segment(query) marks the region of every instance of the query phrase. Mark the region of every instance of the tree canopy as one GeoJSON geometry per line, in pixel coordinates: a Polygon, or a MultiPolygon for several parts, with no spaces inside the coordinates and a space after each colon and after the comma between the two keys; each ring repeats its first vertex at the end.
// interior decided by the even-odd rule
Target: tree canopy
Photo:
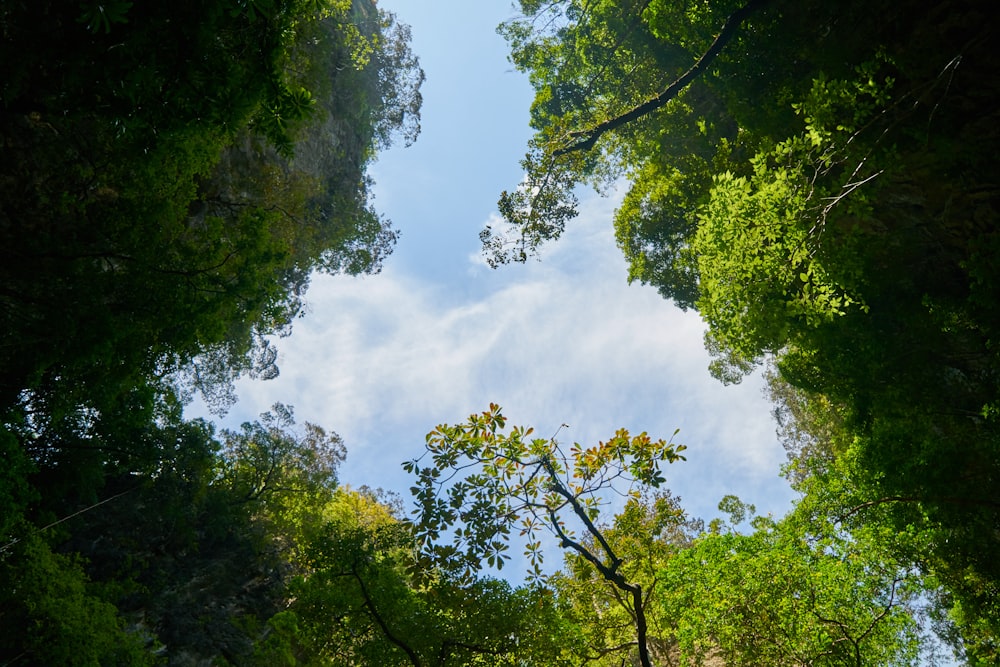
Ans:
{"type": "Polygon", "coordinates": [[[614,220],[617,242],[629,264],[629,279],[651,284],[680,307],[696,309],[707,325],[706,345],[713,356],[712,374],[734,383],[767,359],[774,365],[774,396],[787,429],[800,435],[791,469],[809,493],[819,493],[833,471],[856,493],[854,508],[843,508],[849,520],[876,521],[899,534],[919,533],[934,548],[923,551],[900,539],[893,554],[940,585],[941,612],[956,623],[966,659],[989,662],[997,658],[996,560],[1000,506],[995,502],[998,456],[995,268],[996,246],[996,133],[991,124],[997,101],[988,3],[959,1],[928,7],[918,3],[725,2],[693,5],[665,0],[589,2],[520,2],[522,15],[501,26],[515,66],[528,74],[536,90],[524,182],[499,198],[505,225],[483,231],[484,249],[492,265],[526,260],[544,242],[557,239],[576,211],[575,187],[585,182],[605,188],[623,179],[628,187],[614,220]]]}
{"type": "Polygon", "coordinates": [[[69,3],[44,1],[0,6],[0,450],[4,459],[0,476],[0,662],[7,664],[183,664],[213,659],[241,664],[253,655],[262,625],[285,605],[287,560],[282,551],[299,520],[291,497],[317,503],[332,490],[342,447],[337,438],[312,425],[299,437],[285,408],[240,431],[216,433],[210,424],[182,419],[182,407],[197,391],[219,412],[230,406],[233,379],[246,374],[267,378],[278,374],[273,338],[285,334],[300,313],[311,272],[375,273],[392,249],[398,234],[372,204],[367,166],[397,136],[410,143],[419,131],[421,68],[409,48],[409,29],[367,0],[228,0],[137,3],[125,1],[69,3]]]}
{"type": "Polygon", "coordinates": [[[154,7],[124,2],[71,5],[45,2],[7,5],[0,15],[4,32],[0,137],[4,140],[2,187],[3,308],[2,391],[6,405],[25,392],[78,392],[99,374],[108,391],[121,391],[141,375],[178,380],[213,397],[222,395],[235,373],[275,374],[274,357],[264,336],[285,332],[298,313],[311,270],[358,273],[378,271],[397,235],[371,205],[365,169],[376,149],[386,146],[397,131],[411,141],[418,130],[421,72],[408,47],[408,31],[369,2],[279,0],[249,3],[223,1],[183,2],[154,7]]]}
{"type": "Polygon", "coordinates": [[[279,403],[257,419],[227,430],[183,413],[196,393],[219,415],[232,404],[235,379],[278,374],[275,340],[289,333],[313,273],[378,273],[399,235],[373,205],[368,169],[379,150],[419,134],[422,75],[408,28],[370,0],[181,0],[159,3],[36,0],[0,3],[0,663],[6,665],[456,665],[932,665],[946,647],[969,666],[1000,661],[1000,438],[997,121],[993,7],[984,0],[832,2],[776,0],[520,0],[521,14],[499,28],[536,91],[523,182],[500,196],[504,222],[481,233],[489,263],[524,262],[576,216],[578,185],[627,188],[612,223],[630,275],[703,318],[715,377],[733,383],[762,366],[797,499],[785,517],[759,516],[751,504],[727,495],[707,526],[667,490],[667,465],[684,461],[682,444],[621,428],[601,443],[567,444],[509,423],[498,404],[427,434],[422,455],[402,464],[413,479],[411,511],[390,491],[341,484],[344,440],[279,403]],[[526,580],[498,578],[519,548],[528,567],[526,580]]]}

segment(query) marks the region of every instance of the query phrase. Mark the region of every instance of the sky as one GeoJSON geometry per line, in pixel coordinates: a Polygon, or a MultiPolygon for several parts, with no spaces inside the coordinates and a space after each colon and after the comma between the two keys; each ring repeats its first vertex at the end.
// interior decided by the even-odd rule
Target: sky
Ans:
{"type": "Polygon", "coordinates": [[[237,387],[240,400],[222,423],[229,426],[255,417],[277,401],[294,406],[297,420],[316,423],[341,435],[349,452],[339,475],[342,483],[395,490],[408,503],[411,481],[400,464],[421,454],[426,433],[440,423],[457,423],[495,403],[501,405],[511,424],[531,426],[545,436],[566,423],[559,441],[594,445],[622,427],[669,440],[687,445],[686,460],[666,469],[667,485],[692,516],[711,519],[722,496],[734,493],[763,513],[784,514],[794,494],[778,473],[784,458],[759,375],[726,387],[709,375],[701,322],[696,313],[681,311],[650,287],[627,283],[627,266],[613,239],[612,218],[619,192],[607,198],[581,191],[580,217],[569,224],[563,238],[544,249],[539,260],[492,271],[481,258],[478,231],[495,219],[499,192],[513,187],[523,178],[519,164],[529,137],[528,112],[533,94],[526,76],[513,70],[495,26],[515,14],[509,0],[381,0],[378,5],[412,27],[412,47],[426,72],[421,134],[414,146],[390,148],[372,166],[376,207],[402,231],[398,246],[378,276],[317,276],[307,294],[308,314],[296,322],[291,337],[278,340],[280,377],[267,381],[241,381],[237,387]]]}

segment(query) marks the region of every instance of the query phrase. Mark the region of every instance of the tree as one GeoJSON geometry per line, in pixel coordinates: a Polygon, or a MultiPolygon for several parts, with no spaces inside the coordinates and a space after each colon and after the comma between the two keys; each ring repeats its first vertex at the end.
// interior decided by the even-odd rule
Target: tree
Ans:
{"type": "Polygon", "coordinates": [[[989,664],[996,652],[995,568],[986,553],[991,553],[997,509],[988,484],[968,486],[955,482],[976,475],[967,465],[991,466],[981,457],[996,444],[990,427],[947,416],[944,397],[935,403],[935,412],[928,415],[925,399],[910,391],[908,411],[903,412],[898,402],[888,412],[887,397],[875,395],[868,424],[858,419],[856,401],[836,405],[822,394],[784,394],[778,406],[795,400],[792,425],[806,444],[790,461],[794,481],[817,518],[825,518],[852,532],[863,530],[879,531],[880,547],[895,560],[921,572],[928,597],[936,602],[932,610],[943,638],[971,664],[989,664]]]}
{"type": "Polygon", "coordinates": [[[466,424],[439,426],[427,436],[427,465],[418,459],[403,466],[418,478],[412,490],[416,506],[416,537],[426,560],[452,571],[472,573],[487,565],[502,568],[513,529],[519,526],[533,575],[540,578],[543,553],[539,532],[551,532],[560,547],[584,561],[617,590],[619,603],[634,620],[635,641],[618,646],[617,651],[635,647],[641,665],[651,667],[646,610],[650,591],[627,577],[624,560],[597,524],[604,495],[618,489],[633,498],[640,487],[656,487],[664,482],[660,465],[683,459],[684,446],[653,440],[644,433],[633,437],[622,428],[608,441],[586,449],[574,444],[566,455],[555,439],[529,438],[533,430],[515,426],[505,433],[506,420],[498,406],[492,404],[487,412],[470,416],[466,424]],[[584,530],[580,538],[567,525],[572,520],[584,530]],[[452,540],[445,535],[454,531],[452,540]]]}
{"type": "Polygon", "coordinates": [[[3,458],[0,527],[5,629],[65,624],[66,631],[43,650],[39,632],[4,634],[3,658],[35,663],[115,663],[103,641],[138,642],[152,662],[155,641],[170,658],[242,660],[253,650],[255,624],[275,615],[285,592],[283,552],[296,533],[293,497],[331,494],[342,443],[309,424],[305,436],[291,432],[290,411],[218,436],[206,423],[183,421],[180,407],[198,390],[218,412],[232,404],[232,382],[242,374],[268,378],[278,374],[273,338],[289,333],[313,270],[353,273],[377,272],[396,241],[392,226],[372,207],[367,165],[399,132],[412,142],[418,130],[421,73],[404,26],[366,0],[221,0],[148,4],[121,1],[66,3],[44,1],[0,6],[0,143],[5,147],[0,176],[0,446],[3,458]],[[92,653],[74,648],[90,614],[99,637],[92,653]],[[50,571],[52,587],[37,585],[50,571]],[[21,561],[35,553],[37,566],[21,561]]]}
{"type": "Polygon", "coordinates": [[[76,559],[54,553],[38,535],[30,535],[0,555],[0,570],[4,582],[0,589],[0,624],[4,629],[0,641],[0,658],[7,664],[43,665],[48,664],[79,665],[154,665],[156,660],[144,647],[144,638],[126,630],[125,622],[116,608],[97,595],[76,559]]]}
{"type": "Polygon", "coordinates": [[[321,664],[349,665],[364,664],[428,666],[465,665],[515,665],[530,657],[550,665],[549,658],[558,651],[560,631],[551,594],[536,588],[513,589],[505,582],[490,578],[455,579],[436,569],[413,573],[414,543],[410,525],[395,516],[393,506],[373,491],[340,489],[302,531],[298,555],[293,561],[296,574],[288,589],[290,604],[267,622],[269,631],[258,645],[255,664],[321,664]]]}
{"type": "Polygon", "coordinates": [[[123,407],[121,416],[103,415],[90,433],[59,433],[64,440],[51,455],[39,457],[31,483],[50,492],[35,503],[15,533],[2,546],[4,626],[13,630],[5,635],[0,660],[22,655],[27,664],[135,664],[223,659],[235,664],[250,660],[266,621],[285,607],[290,574],[303,547],[304,524],[333,498],[337,467],[344,451],[338,437],[309,424],[300,433],[284,405],[235,431],[218,434],[205,421],[183,421],[179,409],[151,415],[123,407]],[[80,484],[65,469],[83,467],[80,484]],[[92,653],[76,647],[89,640],[92,653]],[[120,659],[106,642],[128,656],[120,659]],[[39,577],[52,579],[40,585],[39,577]]]}
{"type": "Polygon", "coordinates": [[[45,2],[3,8],[5,81],[0,102],[0,133],[8,150],[2,172],[3,326],[10,333],[0,351],[0,402],[14,405],[21,392],[60,387],[72,406],[95,380],[124,392],[141,377],[163,378],[184,368],[190,377],[174,384],[226,399],[225,386],[242,373],[271,376],[277,371],[266,336],[285,333],[300,310],[310,271],[376,272],[395,242],[395,231],[371,206],[365,170],[376,149],[386,146],[397,129],[412,140],[418,127],[421,71],[407,44],[408,33],[368,3],[285,0],[245,3],[222,0],[210,3],[179,2],[152,8],[123,2],[80,7],[45,2]]]}
{"type": "MultiPolygon", "coordinates": [[[[698,664],[705,656],[716,655],[728,665],[916,665],[921,638],[910,608],[921,590],[919,576],[888,556],[871,534],[848,535],[824,520],[813,523],[798,510],[778,521],[765,517],[753,518],[754,533],[744,535],[718,525],[665,563],[657,582],[661,588],[656,603],[677,639],[681,664],[698,664]]],[[[746,507],[730,498],[728,503],[739,515],[746,507]]],[[[734,524],[750,517],[738,516],[734,524]]]]}
{"type": "Polygon", "coordinates": [[[997,59],[986,47],[988,3],[962,0],[927,8],[909,3],[769,3],[743,18],[723,50],[710,49],[726,18],[741,9],[729,3],[691,9],[682,3],[657,0],[633,3],[522,2],[523,17],[504,26],[516,67],[528,72],[536,91],[524,188],[501,197],[501,211],[513,226],[510,238],[492,230],[483,237],[500,259],[524,259],[541,241],[557,237],[574,213],[573,187],[587,180],[601,185],[624,174],[631,186],[615,219],[616,236],[630,264],[630,278],[650,283],[682,308],[695,307],[706,320],[715,376],[734,382],[771,357],[807,424],[830,426],[834,436],[812,449],[823,458],[800,468],[801,480],[837,469],[858,492],[858,514],[887,510],[882,516],[901,534],[925,534],[924,554],[898,543],[897,555],[944,585],[954,615],[964,618],[968,654],[995,659],[996,611],[989,599],[1000,577],[992,557],[1000,518],[996,502],[997,402],[996,219],[996,133],[981,122],[995,110],[998,90],[988,72],[997,59]],[[709,52],[712,61],[662,106],[652,101],[709,52]]]}
{"type": "MultiPolygon", "coordinates": [[[[692,542],[704,529],[702,521],[689,518],[680,504],[680,499],[666,492],[659,491],[627,500],[623,509],[606,525],[600,527],[601,532],[622,560],[621,571],[629,581],[640,583],[647,595],[643,612],[647,626],[646,640],[652,665],[673,664],[677,656],[677,642],[672,618],[662,613],[659,598],[664,595],[660,572],[673,558],[690,547],[692,542]]],[[[632,640],[636,619],[620,590],[579,554],[567,552],[562,568],[545,580],[559,598],[565,601],[567,620],[577,627],[580,635],[573,650],[577,660],[589,664],[619,667],[624,656],[635,661],[638,653],[636,641],[632,640]]],[[[598,548],[593,539],[587,538],[588,549],[598,548]]]]}
{"type": "Polygon", "coordinates": [[[332,490],[336,485],[336,473],[347,452],[337,434],[328,434],[318,425],[306,423],[304,436],[295,437],[288,431],[294,426],[293,409],[281,404],[274,404],[271,412],[261,415],[260,421],[243,423],[239,431],[222,431],[222,449],[218,458],[222,483],[228,485],[230,495],[245,502],[264,501],[281,494],[318,493],[332,490]]]}
{"type": "Polygon", "coordinates": [[[620,153],[631,152],[620,142],[605,137],[642,120],[661,115],[669,103],[683,95],[692,82],[705,73],[742,26],[766,2],[755,0],[729,10],[718,23],[717,33],[711,38],[708,26],[726,7],[706,8],[683,18],[695,22],[689,35],[678,45],[664,46],[667,27],[683,11],[669,3],[644,1],[624,3],[581,3],[573,1],[549,3],[521,2],[524,18],[506,23],[499,29],[512,45],[512,61],[520,70],[529,71],[538,94],[532,108],[532,124],[538,132],[522,165],[528,176],[515,191],[502,193],[498,207],[512,231],[513,238],[488,228],[481,235],[490,263],[495,266],[510,261],[523,261],[546,240],[558,238],[568,220],[575,216],[574,186],[587,178],[608,179],[621,172],[620,153]],[[703,43],[706,47],[686,64],[686,57],[703,43]],[[661,88],[664,78],[672,83],[661,88]]]}

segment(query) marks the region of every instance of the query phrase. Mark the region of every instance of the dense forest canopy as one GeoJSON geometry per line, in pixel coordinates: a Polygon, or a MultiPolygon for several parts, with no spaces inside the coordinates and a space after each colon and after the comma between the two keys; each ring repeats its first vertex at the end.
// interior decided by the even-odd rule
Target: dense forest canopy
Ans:
{"type": "Polygon", "coordinates": [[[493,265],[526,260],[542,243],[558,238],[576,210],[575,185],[590,182],[602,187],[624,177],[629,187],[614,221],[618,243],[630,265],[630,278],[652,285],[681,308],[695,308],[708,325],[706,345],[715,358],[711,372],[726,382],[737,381],[767,359],[772,364],[771,391],[789,448],[790,474],[808,502],[825,497],[829,521],[849,532],[884,525],[892,556],[924,575],[965,654],[973,664],[992,664],[998,657],[1000,514],[998,400],[997,185],[997,69],[990,6],[982,2],[900,3],[727,2],[689,3],[650,0],[581,2],[521,2],[523,16],[503,25],[515,66],[528,73],[536,90],[525,181],[499,199],[506,226],[483,230],[484,249],[493,265]]]}
{"type": "Polygon", "coordinates": [[[71,393],[97,371],[110,392],[115,381],[127,387],[136,375],[174,377],[212,395],[222,392],[233,372],[273,373],[273,359],[262,336],[282,331],[297,316],[310,270],[376,272],[395,241],[395,231],[370,206],[365,166],[397,129],[409,137],[418,132],[420,71],[407,48],[407,33],[367,3],[323,2],[181,2],[158,8],[133,6],[130,2],[94,3],[91,9],[43,3],[5,3],[3,11],[3,203],[4,329],[10,333],[3,347],[2,397],[10,404],[29,389],[37,401],[50,390],[71,393]]]}
{"type": "Polygon", "coordinates": [[[217,433],[207,423],[183,421],[180,406],[198,391],[219,411],[232,403],[232,382],[242,374],[269,377],[277,373],[273,336],[286,334],[299,313],[311,272],[375,273],[392,249],[398,233],[372,206],[367,166],[397,136],[410,143],[419,131],[421,69],[409,46],[409,29],[367,0],[232,0],[141,3],[116,1],[0,3],[0,352],[0,550],[0,627],[0,662],[15,664],[127,664],[158,661],[161,653],[180,663],[224,655],[232,662],[251,656],[261,632],[247,624],[281,610],[287,562],[275,548],[260,508],[282,489],[333,489],[336,452],[320,432],[307,429],[301,443],[268,421],[241,434],[217,433]]]}
{"type": "Polygon", "coordinates": [[[254,421],[226,430],[182,412],[196,393],[220,414],[232,404],[235,379],[277,374],[275,339],[291,331],[312,273],[377,273],[398,236],[373,206],[368,168],[379,150],[418,135],[423,72],[410,48],[410,30],[370,0],[179,0],[163,2],[0,2],[0,664],[5,665],[688,665],[931,665],[947,651],[968,665],[993,665],[1000,657],[1000,387],[998,383],[997,67],[989,2],[846,2],[623,0],[520,0],[520,15],[499,27],[536,91],[524,181],[499,199],[506,223],[481,234],[490,263],[523,262],[572,223],[579,184],[628,187],[612,224],[631,276],[705,319],[714,375],[733,383],[762,365],[797,501],[784,517],[763,516],[734,495],[721,499],[722,520],[692,518],[666,486],[668,473],[683,474],[684,444],[622,429],[600,443],[567,443],[509,423],[499,405],[429,432],[422,455],[410,460],[412,508],[390,492],[339,483],[345,442],[280,403],[254,421]],[[530,569],[520,586],[495,577],[520,549],[530,569]],[[557,572],[541,566],[553,549],[565,556],[557,572]]]}

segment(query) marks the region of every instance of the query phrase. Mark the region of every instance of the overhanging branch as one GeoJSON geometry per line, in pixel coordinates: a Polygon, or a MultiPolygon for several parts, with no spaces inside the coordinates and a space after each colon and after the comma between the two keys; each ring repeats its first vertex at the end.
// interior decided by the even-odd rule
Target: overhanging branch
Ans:
{"type": "Polygon", "coordinates": [[[751,0],[745,5],[728,16],[716,38],[691,68],[674,81],[656,96],[622,114],[602,122],[588,129],[570,132],[569,137],[577,141],[569,145],[555,150],[552,155],[559,156],[580,151],[588,151],[595,145],[599,138],[609,131],[613,131],[662,107],[674,98],[709,67],[736,33],[741,24],[752,14],[766,4],[769,0],[751,0]]]}

